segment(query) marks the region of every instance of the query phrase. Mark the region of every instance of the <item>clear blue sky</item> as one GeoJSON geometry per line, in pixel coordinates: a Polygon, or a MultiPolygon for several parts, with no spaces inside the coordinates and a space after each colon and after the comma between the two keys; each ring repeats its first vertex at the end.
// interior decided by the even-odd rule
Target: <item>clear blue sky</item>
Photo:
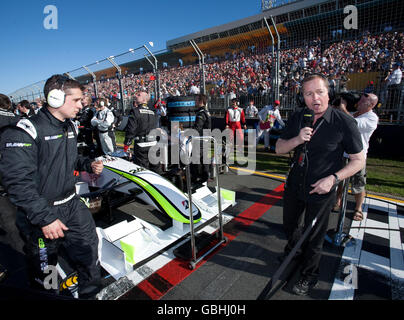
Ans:
{"type": "Polygon", "coordinates": [[[260,0],[205,0],[201,1],[179,0],[118,0],[114,1],[92,0],[3,0],[0,4],[1,17],[0,22],[1,37],[0,62],[0,93],[8,94],[27,85],[46,79],[53,74],[65,72],[126,51],[130,48],[137,48],[153,40],[154,46],[153,51],[165,49],[166,41],[205,29],[254,15],[260,12],[260,0]],[[46,30],[43,23],[48,14],[43,13],[46,5],[55,5],[58,11],[58,30],[46,30]]]}

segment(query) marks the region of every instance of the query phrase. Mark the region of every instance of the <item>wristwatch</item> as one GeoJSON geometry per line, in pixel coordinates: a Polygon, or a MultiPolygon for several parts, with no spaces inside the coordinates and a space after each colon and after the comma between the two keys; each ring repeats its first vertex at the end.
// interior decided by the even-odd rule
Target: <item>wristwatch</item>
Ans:
{"type": "Polygon", "coordinates": [[[331,174],[335,177],[335,181],[334,185],[339,184],[340,180],[337,174],[335,173],[331,174]]]}

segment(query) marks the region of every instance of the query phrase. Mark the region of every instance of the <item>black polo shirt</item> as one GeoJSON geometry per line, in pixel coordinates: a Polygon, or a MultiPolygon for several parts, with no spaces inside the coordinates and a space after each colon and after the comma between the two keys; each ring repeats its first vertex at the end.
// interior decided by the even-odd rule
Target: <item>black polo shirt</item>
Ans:
{"type": "MultiPolygon", "coordinates": [[[[329,106],[323,116],[317,120],[313,128],[314,134],[311,139],[307,144],[307,159],[304,166],[300,167],[295,161],[288,176],[287,187],[297,192],[300,198],[308,200],[313,200],[323,197],[316,194],[310,195],[308,194],[313,188],[311,184],[338,171],[342,168],[342,159],[344,151],[348,154],[355,154],[360,152],[363,148],[360,134],[355,119],[341,111],[329,106]]],[[[303,113],[304,109],[300,109],[292,114],[288,121],[285,129],[280,137],[285,140],[298,136],[302,127],[303,113]]],[[[301,145],[295,148],[295,155],[294,159],[297,159],[304,145],[301,145]]],[[[332,191],[336,190],[333,187],[332,191]]]]}

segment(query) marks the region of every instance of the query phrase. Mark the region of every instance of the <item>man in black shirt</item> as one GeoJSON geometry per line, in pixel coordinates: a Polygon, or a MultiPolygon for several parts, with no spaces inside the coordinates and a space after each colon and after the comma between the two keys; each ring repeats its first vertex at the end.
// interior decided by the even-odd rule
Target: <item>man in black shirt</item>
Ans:
{"type": "Polygon", "coordinates": [[[336,197],[336,186],[339,181],[351,176],[364,167],[365,161],[361,139],[355,120],[339,110],[329,107],[328,80],[320,74],[314,74],[305,78],[302,83],[302,92],[306,108],[295,112],[290,118],[284,131],[276,145],[276,152],[280,155],[294,150],[295,156],[285,186],[283,214],[283,222],[288,241],[285,251],[285,256],[289,253],[300,238],[303,232],[321,212],[316,224],[298,253],[301,260],[301,277],[292,290],[299,295],[307,295],[310,288],[314,286],[318,280],[320,258],[325,235],[327,231],[329,216],[336,197]],[[313,127],[303,125],[303,119],[309,110],[313,110],[313,127]],[[349,155],[351,160],[346,166],[342,168],[342,159],[344,151],[349,155]],[[299,225],[304,212],[304,229],[299,225]]]}

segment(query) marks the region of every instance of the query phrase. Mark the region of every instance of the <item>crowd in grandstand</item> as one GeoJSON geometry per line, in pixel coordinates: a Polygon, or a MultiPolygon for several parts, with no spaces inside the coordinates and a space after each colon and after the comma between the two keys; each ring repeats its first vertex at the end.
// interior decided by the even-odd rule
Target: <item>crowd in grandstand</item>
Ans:
{"type": "MultiPolygon", "coordinates": [[[[330,76],[331,83],[344,87],[349,73],[378,71],[387,76],[394,62],[402,62],[404,49],[404,33],[395,32],[376,35],[365,34],[359,39],[336,42],[327,46],[322,45],[321,40],[315,41],[308,46],[281,50],[280,57],[280,92],[297,92],[301,81],[307,72],[317,72],[330,76]]],[[[273,65],[271,53],[254,54],[250,51],[225,55],[227,59],[215,57],[208,57],[205,67],[205,76],[209,96],[224,97],[228,95],[263,95],[271,90],[271,69],[273,65]]],[[[199,86],[200,80],[200,70],[198,64],[166,68],[159,71],[161,90],[162,97],[181,95],[186,95],[193,85],[199,86]]],[[[123,86],[124,98],[131,98],[138,89],[145,88],[151,92],[154,92],[154,78],[152,73],[145,73],[141,74],[128,74],[124,77],[123,86]]],[[[120,98],[118,80],[110,79],[97,82],[100,97],[120,98]]],[[[94,95],[93,87],[90,83],[87,87],[89,94],[94,95]]]]}

